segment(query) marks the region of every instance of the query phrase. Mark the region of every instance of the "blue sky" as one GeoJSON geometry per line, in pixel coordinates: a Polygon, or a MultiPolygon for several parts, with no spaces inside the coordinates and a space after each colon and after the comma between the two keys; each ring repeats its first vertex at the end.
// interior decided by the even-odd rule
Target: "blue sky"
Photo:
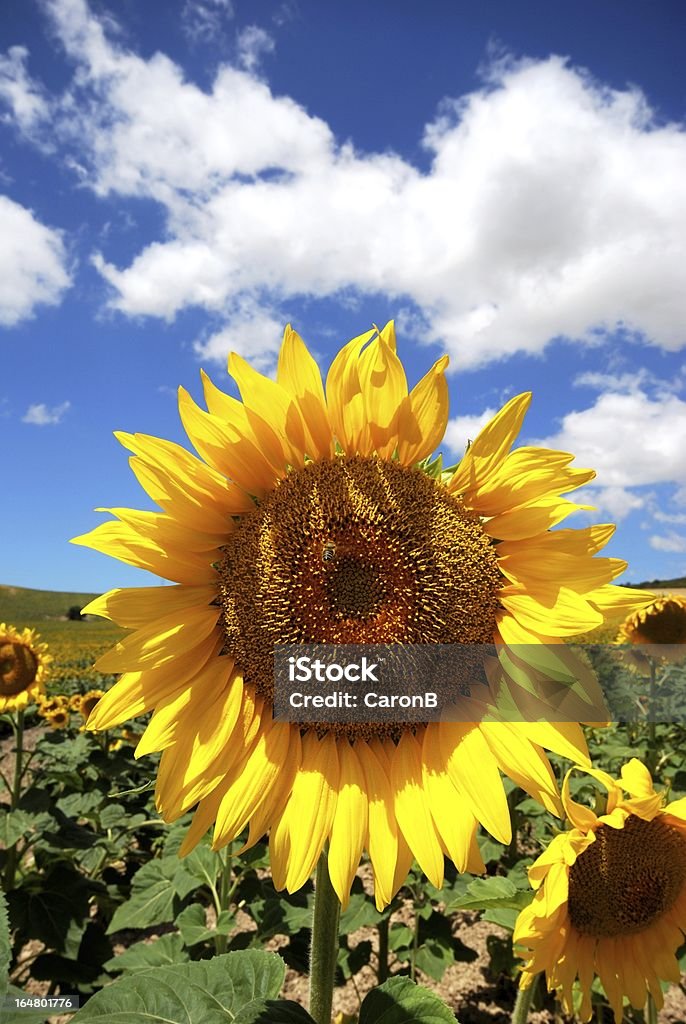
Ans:
{"type": "Polygon", "coordinates": [[[521,440],[565,449],[599,473],[582,497],[598,508],[575,519],[619,523],[608,553],[629,559],[628,581],[686,574],[686,133],[686,79],[681,71],[686,9],[681,2],[451,3],[206,0],[90,0],[4,0],[0,17],[0,434],[4,454],[0,582],[33,587],[100,591],[150,577],[67,541],[100,521],[95,506],[148,507],[112,430],[141,431],[184,442],[174,398],[180,383],[198,397],[200,365],[227,388],[226,353],[233,347],[270,372],[284,323],[291,321],[326,367],[342,341],[395,316],[401,352],[413,382],[443,350],[451,353],[451,421],[443,450],[452,458],[505,399],[524,389],[535,393],[521,440]]]}

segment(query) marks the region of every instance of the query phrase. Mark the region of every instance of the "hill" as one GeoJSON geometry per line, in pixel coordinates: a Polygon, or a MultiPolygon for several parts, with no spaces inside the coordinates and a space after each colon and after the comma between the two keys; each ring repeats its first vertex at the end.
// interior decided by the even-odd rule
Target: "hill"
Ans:
{"type": "Polygon", "coordinates": [[[97,594],[41,590],[9,586],[0,584],[0,621],[15,624],[45,620],[66,618],[70,608],[74,606],[83,607],[97,596],[97,594]]]}

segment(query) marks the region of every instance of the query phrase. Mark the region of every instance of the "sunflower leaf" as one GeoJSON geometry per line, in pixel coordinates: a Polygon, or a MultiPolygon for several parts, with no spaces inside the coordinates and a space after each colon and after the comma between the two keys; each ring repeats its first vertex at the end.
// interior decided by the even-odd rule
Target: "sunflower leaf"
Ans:
{"type": "Polygon", "coordinates": [[[152,925],[171,921],[174,916],[174,900],[176,893],[174,882],[179,863],[177,857],[166,857],[150,861],[138,870],[132,881],[132,896],[115,911],[108,930],[108,935],[125,928],[146,928],[152,925]]]}
{"type": "Polygon", "coordinates": [[[156,1024],[187,1024],[190,1020],[206,1024],[225,1024],[236,1021],[246,1024],[257,1024],[267,1020],[285,1024],[304,1024],[310,1019],[306,1016],[260,1016],[268,1002],[277,996],[285,976],[285,964],[276,954],[253,950],[245,950],[218,956],[210,960],[142,970],[118,980],[100,991],[72,1018],[73,1024],[156,1024]]]}
{"type": "Polygon", "coordinates": [[[394,978],[368,993],[362,1004],[359,1017],[359,1024],[455,1024],[455,1016],[452,1010],[442,1002],[437,995],[405,978],[394,978]]]}
{"type": "Polygon", "coordinates": [[[111,958],[103,965],[106,970],[113,973],[118,972],[134,973],[156,967],[183,962],[189,959],[182,937],[175,933],[162,936],[151,942],[144,941],[135,943],[119,955],[111,958]]]}
{"type": "Polygon", "coordinates": [[[465,893],[459,896],[446,907],[447,912],[463,909],[475,910],[508,909],[520,910],[529,904],[533,895],[532,890],[520,890],[510,879],[500,876],[492,876],[485,878],[477,878],[469,884],[465,893]]]}
{"type": "Polygon", "coordinates": [[[313,1018],[301,1005],[289,1000],[257,1000],[249,1004],[240,1011],[235,1018],[233,1024],[314,1024],[313,1018]]]}

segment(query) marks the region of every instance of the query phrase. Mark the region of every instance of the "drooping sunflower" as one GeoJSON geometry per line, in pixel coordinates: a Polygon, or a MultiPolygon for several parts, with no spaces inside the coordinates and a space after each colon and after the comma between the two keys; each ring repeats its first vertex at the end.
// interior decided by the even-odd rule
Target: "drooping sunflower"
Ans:
{"type": "MultiPolygon", "coordinates": [[[[686,599],[674,594],[658,597],[628,615],[620,627],[616,640],[617,644],[641,645],[647,647],[647,653],[671,661],[679,661],[686,658],[686,599]]],[[[640,666],[640,654],[637,662],[640,666]]]]}
{"type": "Polygon", "coordinates": [[[622,1003],[625,996],[637,1010],[645,1006],[647,989],[660,1009],[664,1000],[659,980],[678,982],[681,976],[675,953],[683,942],[686,929],[686,797],[664,806],[664,795],[655,792],[649,770],[636,758],[623,765],[619,781],[599,770],[587,770],[609,791],[606,812],[600,815],[570,798],[568,773],[561,795],[572,829],[558,835],[528,871],[532,886],[538,890],[532,903],[520,913],[513,936],[515,944],[526,950],[527,962],[520,981],[526,988],[538,971],[545,971],[549,990],[558,990],[568,1014],[574,1013],[573,990],[575,979],[579,979],[582,997],[580,1013],[582,1021],[591,1019],[591,985],[595,972],[600,978],[617,1021],[622,1020],[622,1003]]]}
{"type": "Polygon", "coordinates": [[[100,689],[93,689],[80,696],[79,704],[77,710],[87,723],[89,717],[101,699],[104,695],[104,691],[100,689]]]}
{"type": "Polygon", "coordinates": [[[0,713],[24,710],[29,704],[37,702],[44,692],[44,686],[51,658],[47,653],[49,645],[39,642],[39,636],[34,630],[26,628],[21,631],[8,624],[0,623],[0,713]]]}
{"type": "Polygon", "coordinates": [[[269,831],[273,882],[292,891],[306,882],[328,839],[331,881],[344,904],[364,847],[374,870],[378,906],[387,904],[402,883],[414,856],[435,885],[441,885],[446,852],[461,869],[484,870],[475,839],[477,820],[504,843],[512,832],[499,768],[555,812],[560,798],[543,746],[587,762],[587,749],[578,723],[527,722],[327,725],[305,727],[273,720],[273,649],[282,643],[540,643],[584,632],[645,602],[647,595],[610,586],[626,563],[595,556],[613,533],[613,526],[552,530],[578,505],[560,496],[593,478],[592,470],[570,468],[571,454],[528,446],[510,451],[532,397],[529,393],[512,398],[477,437],[456,470],[441,472],[428,460],[444,436],[448,417],[447,356],[440,359],[410,392],[396,349],[393,324],[351,340],[334,359],[324,387],[318,367],[297,333],[286,327],[275,381],[259,374],[235,353],[228,362],[243,401],[223,393],[203,374],[206,412],[180,388],[179,413],[200,460],[176,444],[141,434],[116,435],[130,452],[133,472],[162,513],[109,509],[116,518],[75,541],[157,573],[177,585],[110,591],[84,609],[136,630],[95,664],[100,671],[123,674],[94,710],[88,726],[103,730],[147,711],[155,710],[136,754],[163,750],[156,787],[158,809],[170,821],[198,805],[181,853],[188,852],[214,823],[214,846],[221,847],[249,826],[248,845],[269,831]]]}

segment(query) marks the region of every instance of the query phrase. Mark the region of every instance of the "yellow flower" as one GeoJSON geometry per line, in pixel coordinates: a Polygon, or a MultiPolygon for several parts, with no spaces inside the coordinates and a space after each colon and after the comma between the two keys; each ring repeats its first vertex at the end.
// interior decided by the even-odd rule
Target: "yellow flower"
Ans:
{"type": "Polygon", "coordinates": [[[207,413],[181,388],[180,417],[203,462],[175,444],[142,434],[117,436],[133,452],[132,469],[162,514],[112,508],[114,518],[76,541],[173,580],[178,585],[110,591],[84,609],[135,630],[95,664],[103,673],[124,673],[91,715],[88,726],[102,730],[155,709],[136,754],[162,749],[156,804],[168,821],[199,805],[181,852],[187,853],[214,822],[214,846],[222,847],[249,825],[249,845],[269,830],[274,885],[294,891],[307,881],[327,840],[332,883],[344,904],[364,847],[371,857],[379,907],[392,900],[414,857],[434,884],[441,885],[446,852],[461,869],[484,870],[475,839],[477,819],[504,843],[512,833],[499,768],[552,810],[559,811],[559,795],[543,746],[576,760],[588,758],[580,725],[574,722],[384,724],[300,725],[273,721],[273,648],[281,642],[478,643],[538,643],[588,630],[636,606],[636,593],[609,585],[626,563],[595,556],[613,533],[612,525],[550,531],[579,506],[560,496],[593,478],[591,470],[570,468],[570,454],[528,447],[510,452],[532,395],[511,399],[477,437],[456,471],[434,475],[424,463],[442,440],[448,419],[447,358],[442,357],[410,392],[396,351],[393,324],[351,340],[335,357],[324,388],[317,365],[297,333],[286,327],[275,381],[261,375],[234,353],[228,363],[243,401],[223,393],[203,374],[207,413]]]}
{"type": "MultiPolygon", "coordinates": [[[[666,595],[655,599],[628,615],[620,628],[616,640],[617,644],[648,645],[648,650],[644,653],[673,661],[679,661],[686,657],[686,599],[676,595],[666,595]],[[653,645],[659,645],[659,650],[653,649],[653,645]]],[[[638,668],[647,663],[645,657],[641,657],[639,651],[639,657],[633,657],[638,668]]]]}
{"type": "Polygon", "coordinates": [[[51,658],[47,653],[47,644],[38,642],[39,636],[33,630],[26,628],[21,632],[11,625],[0,623],[0,713],[24,710],[30,703],[38,701],[44,692],[44,684],[51,658]]]}
{"type": "Polygon", "coordinates": [[[43,696],[39,699],[38,708],[38,714],[42,717],[46,717],[55,710],[68,709],[70,706],[70,699],[64,695],[56,695],[52,696],[43,696]]]}
{"type": "Polygon", "coordinates": [[[104,691],[100,689],[92,689],[80,697],[78,710],[87,723],[89,717],[101,699],[104,695],[104,691]]]}
{"type": "Polygon", "coordinates": [[[686,930],[686,797],[664,807],[663,795],[655,792],[649,770],[635,758],[621,769],[621,779],[616,781],[600,770],[587,770],[609,790],[606,813],[599,815],[569,797],[569,772],[561,795],[572,830],[558,835],[528,871],[532,886],[538,890],[532,903],[519,915],[513,941],[528,951],[521,984],[528,987],[536,973],[545,969],[549,990],[559,990],[567,1012],[573,1014],[573,983],[578,975],[582,992],[581,1018],[588,1021],[592,1014],[590,990],[594,972],[599,976],[617,1020],[621,1020],[623,995],[639,1010],[646,1003],[646,986],[660,1009],[663,1003],[660,979],[679,982],[680,973],[675,954],[686,930]]]}
{"type": "Polygon", "coordinates": [[[47,720],[50,726],[54,729],[64,729],[68,727],[70,720],[69,710],[65,707],[60,707],[47,713],[44,716],[47,720]]]}

